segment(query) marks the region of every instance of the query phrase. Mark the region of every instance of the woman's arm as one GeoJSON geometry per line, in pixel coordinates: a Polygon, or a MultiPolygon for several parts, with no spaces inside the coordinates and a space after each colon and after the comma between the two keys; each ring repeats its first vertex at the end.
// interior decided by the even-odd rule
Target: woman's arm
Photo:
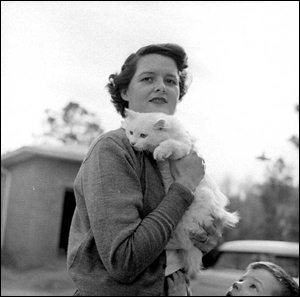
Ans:
{"type": "Polygon", "coordinates": [[[183,214],[193,200],[193,196],[185,187],[176,183],[171,186],[169,191],[157,208],[142,220],[140,214],[143,207],[143,197],[138,165],[131,154],[123,147],[110,138],[105,138],[95,146],[93,151],[84,163],[82,177],[83,189],[90,221],[91,227],[99,254],[108,272],[121,282],[130,283],[160,255],[183,214]]]}

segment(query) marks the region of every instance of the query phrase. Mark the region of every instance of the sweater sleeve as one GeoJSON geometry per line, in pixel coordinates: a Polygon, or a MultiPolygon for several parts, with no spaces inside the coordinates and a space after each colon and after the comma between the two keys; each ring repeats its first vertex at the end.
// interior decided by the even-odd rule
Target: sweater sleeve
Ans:
{"type": "Polygon", "coordinates": [[[140,214],[143,207],[143,197],[138,166],[130,152],[111,138],[104,138],[95,147],[83,165],[82,185],[89,218],[98,252],[103,263],[110,275],[119,281],[125,283],[130,283],[158,257],[163,250],[186,209],[192,202],[193,196],[187,189],[179,184],[174,183],[164,198],[154,211],[142,219],[140,214]]]}

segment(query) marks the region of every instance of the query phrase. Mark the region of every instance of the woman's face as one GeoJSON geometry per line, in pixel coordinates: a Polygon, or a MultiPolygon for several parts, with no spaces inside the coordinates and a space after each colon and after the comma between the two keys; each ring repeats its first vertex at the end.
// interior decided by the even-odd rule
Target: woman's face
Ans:
{"type": "Polygon", "coordinates": [[[122,100],[128,101],[129,109],[139,112],[145,113],[152,112],[160,112],[172,115],[174,114],[179,98],[179,78],[177,66],[174,60],[168,57],[156,54],[150,54],[142,57],[137,64],[137,69],[127,89],[121,91],[122,100]]]}

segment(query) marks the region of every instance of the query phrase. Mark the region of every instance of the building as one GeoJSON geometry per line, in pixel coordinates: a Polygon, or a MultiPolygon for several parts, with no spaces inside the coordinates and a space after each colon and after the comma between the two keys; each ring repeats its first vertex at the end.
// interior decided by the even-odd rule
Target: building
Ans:
{"type": "Polygon", "coordinates": [[[69,229],[75,206],[75,200],[73,190],[73,183],[87,150],[86,148],[27,146],[1,156],[1,262],[22,269],[40,266],[65,253],[67,249],[69,229]]]}

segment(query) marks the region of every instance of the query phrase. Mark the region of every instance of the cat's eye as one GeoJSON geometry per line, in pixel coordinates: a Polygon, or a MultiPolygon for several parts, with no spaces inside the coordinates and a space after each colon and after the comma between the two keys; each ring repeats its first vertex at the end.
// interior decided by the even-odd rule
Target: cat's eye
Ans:
{"type": "Polygon", "coordinates": [[[133,131],[129,131],[130,135],[133,135],[133,131]]]}
{"type": "Polygon", "coordinates": [[[146,138],[147,136],[148,135],[141,133],[143,134],[140,134],[141,139],[142,138],[146,138]]]}

